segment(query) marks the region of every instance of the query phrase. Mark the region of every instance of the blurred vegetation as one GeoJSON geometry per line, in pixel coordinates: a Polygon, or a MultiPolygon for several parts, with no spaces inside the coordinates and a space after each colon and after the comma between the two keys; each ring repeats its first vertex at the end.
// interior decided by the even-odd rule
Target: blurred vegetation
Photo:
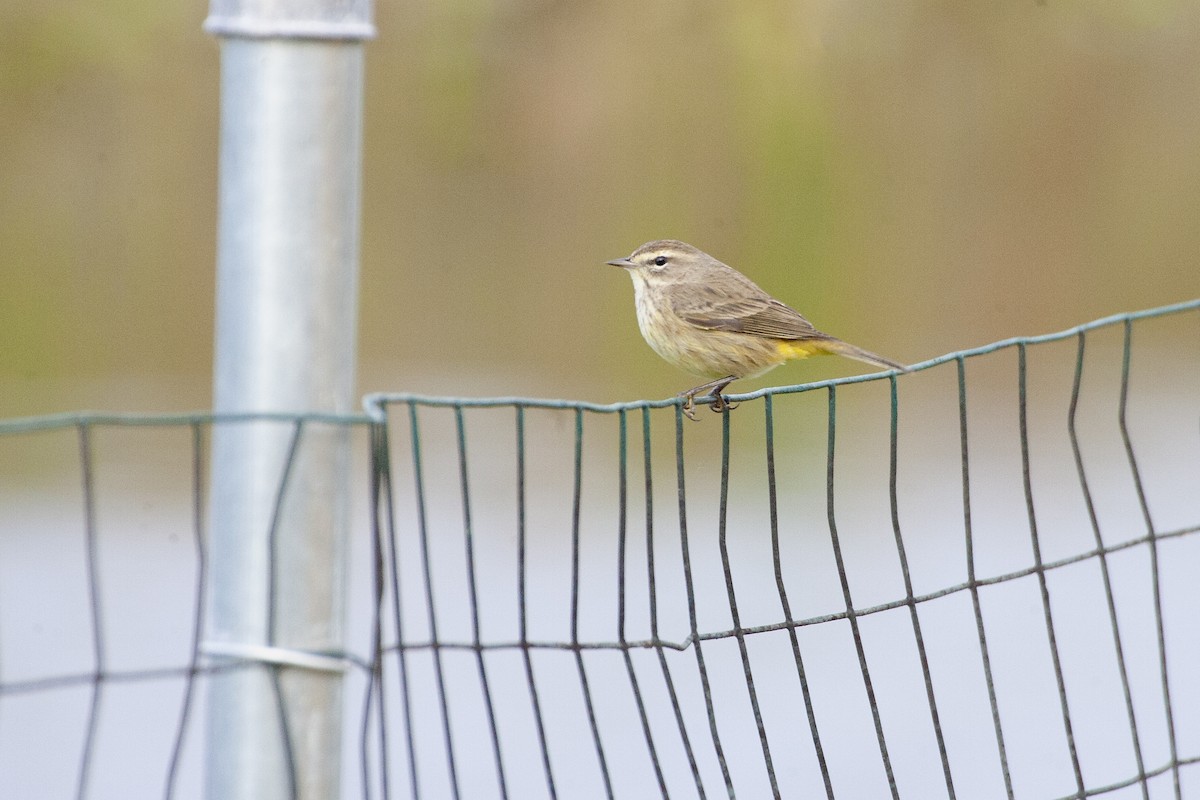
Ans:
{"type": "MultiPolygon", "coordinates": [[[[368,45],[361,321],[361,388],[461,394],[546,394],[608,401],[674,393],[690,380],[655,358],[637,334],[628,277],[602,263],[656,237],[683,238],[741,269],[832,333],[893,357],[913,361],[1003,337],[1058,329],[1107,314],[1200,295],[1200,69],[1200,5],[1190,0],[1053,0],[988,4],[819,2],[595,2],[410,0],[376,5],[379,38],[368,45]]],[[[1,415],[22,415],[90,407],[149,410],[206,407],[212,342],[219,46],[200,30],[205,5],[109,0],[21,4],[0,5],[0,243],[1,415]]],[[[834,359],[783,368],[758,382],[790,383],[859,369],[834,359]]]]}

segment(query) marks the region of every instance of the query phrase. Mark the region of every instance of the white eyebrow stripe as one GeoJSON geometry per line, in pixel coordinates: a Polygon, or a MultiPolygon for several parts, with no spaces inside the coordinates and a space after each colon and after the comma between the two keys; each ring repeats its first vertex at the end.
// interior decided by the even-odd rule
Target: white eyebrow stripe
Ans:
{"type": "Polygon", "coordinates": [[[684,254],[684,251],[672,248],[660,248],[658,249],[650,250],[643,254],[646,258],[655,258],[659,256],[674,257],[678,257],[684,254]]]}

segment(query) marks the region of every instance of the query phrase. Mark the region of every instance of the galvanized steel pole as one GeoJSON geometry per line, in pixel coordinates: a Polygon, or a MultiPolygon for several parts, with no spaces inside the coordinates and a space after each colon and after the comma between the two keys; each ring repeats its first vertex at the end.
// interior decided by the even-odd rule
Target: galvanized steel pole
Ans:
{"type": "MultiPolygon", "coordinates": [[[[222,42],[218,257],[214,407],[219,412],[351,412],[354,407],[364,40],[373,36],[370,0],[212,0],[205,28],[222,42]]],[[[213,675],[209,684],[206,794],[213,800],[329,799],[339,796],[343,677],[335,660],[291,658],[290,650],[338,651],[342,646],[349,439],[347,429],[312,422],[299,429],[283,422],[219,424],[214,431],[210,518],[210,593],[206,651],[214,658],[235,656],[250,665],[213,675]]]]}

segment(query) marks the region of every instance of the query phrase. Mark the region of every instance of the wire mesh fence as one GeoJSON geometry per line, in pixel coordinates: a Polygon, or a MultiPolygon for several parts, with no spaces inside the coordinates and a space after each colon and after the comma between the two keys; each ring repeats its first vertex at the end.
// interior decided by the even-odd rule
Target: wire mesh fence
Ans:
{"type": "MultiPolygon", "coordinates": [[[[202,795],[206,689],[215,674],[245,669],[276,677],[305,669],[343,669],[346,675],[343,780],[345,797],[566,798],[605,797],[1184,798],[1200,794],[1200,581],[1200,302],[1191,302],[941,357],[902,377],[866,376],[729,396],[740,408],[691,423],[674,400],[608,405],[513,398],[478,400],[371,395],[364,417],[67,416],[11,421],[0,426],[0,779],[13,797],[197,797],[202,795]],[[335,651],[221,652],[206,637],[206,481],[211,430],[251,423],[284,426],[302,449],[308,426],[348,426],[356,442],[347,641],[335,651]]],[[[285,742],[298,735],[281,703],[279,732],[285,742]]]]}

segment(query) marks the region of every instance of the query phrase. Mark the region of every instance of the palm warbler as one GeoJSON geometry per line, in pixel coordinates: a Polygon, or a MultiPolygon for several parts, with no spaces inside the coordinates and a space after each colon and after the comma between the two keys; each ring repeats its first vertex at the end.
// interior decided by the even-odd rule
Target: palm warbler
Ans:
{"type": "Polygon", "coordinates": [[[634,285],[638,323],[644,339],[666,362],[710,381],[681,393],[684,413],[694,421],[694,398],[707,390],[713,396],[712,410],[719,412],[731,407],[721,393],[733,380],[760,375],[787,361],[819,354],[835,354],[906,373],[906,366],[849,344],[816,329],[799,313],[766,293],[743,274],[690,245],[676,240],[657,240],[642,245],[628,257],[606,262],[628,270],[634,285]]]}

